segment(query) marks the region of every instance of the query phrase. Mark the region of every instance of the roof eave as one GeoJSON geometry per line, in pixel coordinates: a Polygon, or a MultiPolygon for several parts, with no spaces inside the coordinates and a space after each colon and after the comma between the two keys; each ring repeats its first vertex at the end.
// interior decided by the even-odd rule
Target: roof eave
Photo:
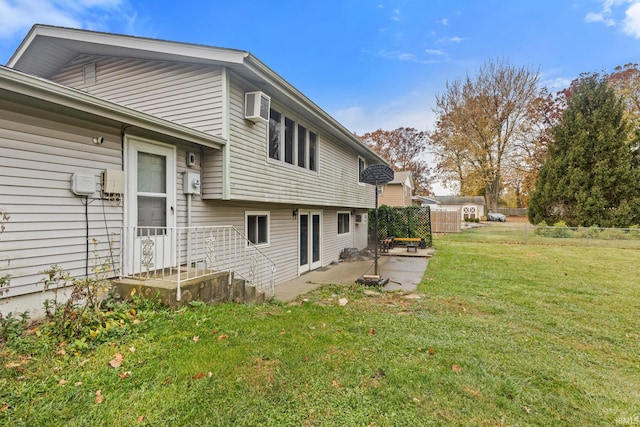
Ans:
{"type": "Polygon", "coordinates": [[[365,154],[383,164],[390,165],[387,161],[377,153],[370,148],[354,134],[336,120],[284,79],[250,53],[247,53],[245,60],[245,66],[261,79],[276,87],[280,87],[284,94],[294,101],[300,108],[312,111],[316,116],[325,126],[333,131],[335,135],[346,140],[349,145],[361,154],[365,154]]]}
{"type": "Polygon", "coordinates": [[[219,149],[226,144],[226,140],[218,136],[212,135],[184,126],[110,102],[100,99],[81,91],[56,84],[44,79],[36,77],[0,66],[0,88],[29,96],[33,98],[57,104],[87,113],[110,119],[129,125],[160,133],[172,137],[189,141],[207,147],[219,149]]]}

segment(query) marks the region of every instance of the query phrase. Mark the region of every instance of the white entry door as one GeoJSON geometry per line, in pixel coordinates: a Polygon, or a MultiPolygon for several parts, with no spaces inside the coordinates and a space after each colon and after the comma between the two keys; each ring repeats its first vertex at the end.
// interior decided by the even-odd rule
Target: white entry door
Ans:
{"type": "Polygon", "coordinates": [[[128,136],[125,163],[127,181],[125,206],[128,234],[127,273],[134,274],[154,271],[172,266],[175,258],[175,235],[176,179],[176,158],[175,147],[155,143],[128,136]]]}
{"type": "Polygon", "coordinates": [[[298,215],[299,231],[299,274],[321,267],[321,259],[322,213],[318,211],[300,211],[298,215]]]}

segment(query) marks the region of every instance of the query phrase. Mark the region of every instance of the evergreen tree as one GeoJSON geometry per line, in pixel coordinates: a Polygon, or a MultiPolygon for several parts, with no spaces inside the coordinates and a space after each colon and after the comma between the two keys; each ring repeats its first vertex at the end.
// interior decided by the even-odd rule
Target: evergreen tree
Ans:
{"type": "Polygon", "coordinates": [[[553,140],[549,147],[548,157],[540,171],[535,190],[530,199],[529,219],[534,225],[544,221],[549,225],[561,220],[572,226],[624,227],[640,223],[640,174],[629,140],[631,130],[625,115],[625,106],[605,80],[596,75],[579,79],[573,89],[561,122],[553,131],[553,140]]]}

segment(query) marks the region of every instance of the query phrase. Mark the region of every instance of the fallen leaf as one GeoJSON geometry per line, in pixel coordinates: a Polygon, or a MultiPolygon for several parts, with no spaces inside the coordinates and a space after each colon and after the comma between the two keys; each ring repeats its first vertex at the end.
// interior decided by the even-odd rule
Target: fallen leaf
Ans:
{"type": "Polygon", "coordinates": [[[369,336],[372,336],[376,334],[376,330],[374,328],[370,328],[369,332],[368,333],[369,336]]]}
{"type": "Polygon", "coordinates": [[[5,367],[9,369],[14,368],[20,367],[23,363],[21,362],[11,362],[5,365],[5,367]]]}
{"type": "Polygon", "coordinates": [[[342,298],[338,300],[338,304],[341,306],[346,306],[348,302],[349,301],[345,298],[342,298]]]}
{"type": "Polygon", "coordinates": [[[435,354],[435,350],[434,352],[433,348],[430,347],[428,351],[430,355],[434,355],[435,354]]]}
{"type": "Polygon", "coordinates": [[[144,421],[146,417],[143,415],[142,415],[137,418],[137,422],[140,423],[144,421]]]}
{"type": "Polygon", "coordinates": [[[322,326],[323,329],[326,328],[326,322],[325,324],[323,321],[322,326]]]}
{"type": "Polygon", "coordinates": [[[455,364],[453,365],[452,366],[452,370],[456,373],[460,373],[461,371],[461,367],[459,365],[455,364]]]}
{"type": "Polygon", "coordinates": [[[280,331],[280,335],[284,335],[286,333],[285,329],[283,329],[280,331]]]}
{"type": "Polygon", "coordinates": [[[0,412],[5,412],[10,408],[8,404],[2,404],[4,405],[0,406],[0,412]]]}
{"type": "Polygon", "coordinates": [[[136,351],[135,346],[134,348],[133,346],[129,348],[129,350],[132,354],[133,353],[136,351]]]}
{"type": "Polygon", "coordinates": [[[79,366],[83,366],[91,360],[89,359],[84,359],[83,361],[79,363],[79,366]]]}
{"type": "Polygon", "coordinates": [[[132,374],[132,372],[131,371],[127,371],[119,374],[119,377],[123,379],[130,377],[132,374]]]}
{"type": "Polygon", "coordinates": [[[341,387],[340,386],[339,384],[336,380],[332,380],[331,385],[335,388],[337,389],[341,387]]]}
{"type": "Polygon", "coordinates": [[[191,378],[195,380],[201,379],[205,377],[205,374],[202,372],[200,372],[198,373],[191,378]]]}
{"type": "Polygon", "coordinates": [[[208,375],[209,379],[210,378],[214,375],[213,374],[210,370],[207,375],[208,375]]]}
{"type": "Polygon", "coordinates": [[[526,414],[530,414],[531,413],[531,409],[526,406],[523,406],[523,409],[528,413],[526,414]]]}
{"type": "Polygon", "coordinates": [[[104,397],[101,392],[100,390],[97,390],[95,394],[96,395],[95,399],[95,403],[97,404],[101,404],[103,401],[104,397]]]}
{"type": "Polygon", "coordinates": [[[199,338],[199,336],[195,336],[191,339],[195,342],[198,342],[199,338]]]}
{"type": "Polygon", "coordinates": [[[83,384],[82,381],[79,381],[74,384],[76,387],[83,385],[81,384],[83,384]]]}
{"type": "Polygon", "coordinates": [[[117,368],[121,366],[123,359],[123,355],[119,353],[116,353],[111,361],[109,361],[109,365],[114,368],[117,368]]]}
{"type": "Polygon", "coordinates": [[[63,385],[68,383],[68,381],[64,379],[60,379],[58,382],[58,385],[63,385]]]}
{"type": "Polygon", "coordinates": [[[165,386],[169,384],[171,382],[172,378],[173,377],[168,377],[163,381],[162,385],[165,386]]]}
{"type": "Polygon", "coordinates": [[[55,353],[58,355],[66,355],[66,352],[64,348],[62,348],[57,352],[55,353]]]}
{"type": "Polygon", "coordinates": [[[218,342],[219,341],[224,340],[228,338],[228,335],[224,334],[223,334],[217,337],[218,342]]]}
{"type": "Polygon", "coordinates": [[[463,389],[468,393],[479,398],[482,398],[482,394],[480,391],[464,386],[463,389]]]}

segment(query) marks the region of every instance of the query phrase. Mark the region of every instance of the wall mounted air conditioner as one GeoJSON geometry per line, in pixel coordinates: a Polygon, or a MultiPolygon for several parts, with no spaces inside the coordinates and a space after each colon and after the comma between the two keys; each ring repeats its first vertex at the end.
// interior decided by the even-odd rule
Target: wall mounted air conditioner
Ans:
{"type": "Polygon", "coordinates": [[[367,221],[367,214],[356,214],[355,217],[355,223],[357,224],[366,223],[367,221]]]}
{"type": "Polygon", "coordinates": [[[268,122],[270,109],[270,97],[259,91],[245,92],[245,119],[253,121],[254,123],[263,122],[268,122]]]}

